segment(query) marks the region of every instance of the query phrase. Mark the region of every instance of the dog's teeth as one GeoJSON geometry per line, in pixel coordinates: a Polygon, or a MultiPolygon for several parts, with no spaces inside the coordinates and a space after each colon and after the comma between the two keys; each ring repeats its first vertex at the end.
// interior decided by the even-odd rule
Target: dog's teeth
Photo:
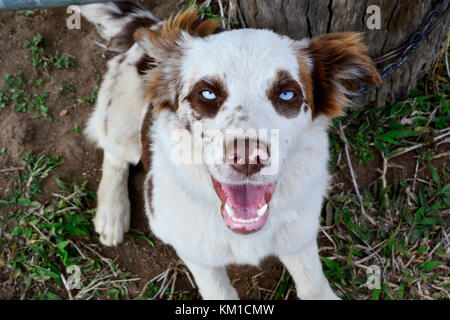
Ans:
{"type": "Polygon", "coordinates": [[[234,212],[232,208],[227,204],[225,204],[225,209],[229,216],[234,217],[234,212]]]}
{"type": "Polygon", "coordinates": [[[258,217],[250,219],[243,219],[237,218],[233,216],[231,216],[231,219],[236,222],[244,224],[253,223],[258,221],[262,217],[258,217]]]}
{"type": "Polygon", "coordinates": [[[243,219],[236,217],[233,209],[227,204],[225,204],[225,209],[226,213],[230,216],[233,221],[244,224],[249,223],[253,223],[261,219],[262,216],[266,213],[268,206],[267,204],[266,204],[257,211],[258,216],[254,218],[250,219],[243,219]]]}
{"type": "Polygon", "coordinates": [[[260,217],[264,215],[268,207],[268,204],[265,204],[264,206],[260,208],[257,212],[258,216],[260,217]]]}

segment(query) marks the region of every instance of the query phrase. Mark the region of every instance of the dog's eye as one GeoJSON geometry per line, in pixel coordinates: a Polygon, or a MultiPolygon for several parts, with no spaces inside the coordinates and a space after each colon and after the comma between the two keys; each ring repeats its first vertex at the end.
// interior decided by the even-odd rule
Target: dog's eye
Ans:
{"type": "Polygon", "coordinates": [[[279,96],[280,99],[284,101],[288,101],[292,100],[295,96],[295,93],[292,91],[286,91],[282,92],[279,96]]]}
{"type": "Polygon", "coordinates": [[[216,95],[212,92],[208,90],[205,90],[201,92],[202,96],[206,99],[209,100],[213,100],[217,99],[216,95]]]}

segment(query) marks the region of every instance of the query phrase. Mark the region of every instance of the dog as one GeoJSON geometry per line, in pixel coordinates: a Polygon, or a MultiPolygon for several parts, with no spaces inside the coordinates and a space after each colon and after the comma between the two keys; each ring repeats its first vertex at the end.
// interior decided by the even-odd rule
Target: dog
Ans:
{"type": "Polygon", "coordinates": [[[317,242],[322,204],[330,182],[328,167],[329,155],[327,131],[332,118],[342,114],[342,107],[348,104],[344,82],[348,80],[359,80],[371,85],[377,85],[382,81],[357,33],[334,33],[297,41],[271,31],[253,29],[219,30],[221,19],[200,19],[198,10],[191,8],[161,22],[149,12],[127,1],[113,3],[84,5],[80,8],[85,18],[97,26],[98,31],[119,54],[108,62],[108,70],[101,85],[95,109],[86,126],[85,135],[104,150],[102,176],[98,191],[98,205],[93,223],[103,245],[111,246],[119,245],[130,226],[130,202],[128,197],[127,182],[130,164],[142,163],[147,172],[144,186],[145,208],[152,232],[164,242],[171,245],[192,273],[203,299],[239,299],[227,276],[226,266],[230,264],[258,265],[267,256],[277,256],[292,275],[299,299],[337,299],[322,271],[317,242]]]}

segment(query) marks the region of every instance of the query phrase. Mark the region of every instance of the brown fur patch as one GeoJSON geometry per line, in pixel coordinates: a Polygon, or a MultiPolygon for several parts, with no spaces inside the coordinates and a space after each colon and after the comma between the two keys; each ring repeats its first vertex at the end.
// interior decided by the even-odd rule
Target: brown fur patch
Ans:
{"type": "Polygon", "coordinates": [[[126,57],[126,54],[121,54],[121,55],[117,63],[118,63],[119,66],[125,59],[126,57]]]}
{"type": "Polygon", "coordinates": [[[147,55],[145,55],[136,63],[136,67],[137,71],[140,75],[144,75],[146,72],[147,71],[155,67],[155,60],[147,55]]]}
{"type": "Polygon", "coordinates": [[[145,171],[147,174],[150,170],[151,164],[151,151],[150,147],[151,145],[151,141],[148,135],[151,122],[152,118],[152,105],[149,105],[143,121],[141,127],[141,142],[142,150],[141,161],[145,171]]]}
{"type": "MultiPolygon", "coordinates": [[[[152,184],[152,180],[150,178],[149,182],[149,186],[147,188],[147,194],[145,195],[148,199],[149,208],[150,212],[149,212],[151,217],[155,216],[154,215],[154,210],[152,204],[152,192],[153,188],[152,184]]],[[[148,173],[146,174],[151,174],[149,173],[148,173]]]]}
{"type": "MultiPolygon", "coordinates": [[[[111,46],[120,50],[125,51],[129,49],[135,42],[133,38],[134,32],[138,29],[142,27],[149,27],[159,22],[146,16],[142,16],[138,17],[134,17],[130,22],[126,24],[122,31],[115,37],[111,41],[111,46]]],[[[120,13],[116,12],[111,12],[112,16],[118,18],[122,18],[129,15],[137,10],[146,10],[141,7],[137,5],[130,1],[119,1],[114,4],[120,9],[120,13]]]]}
{"type": "Polygon", "coordinates": [[[300,76],[299,76],[301,84],[302,84],[305,92],[306,98],[305,96],[306,101],[312,110],[314,115],[314,95],[312,79],[311,71],[310,70],[308,64],[305,59],[304,54],[306,53],[300,53],[297,57],[298,65],[299,63],[300,72],[300,76]]]}
{"type": "Polygon", "coordinates": [[[358,79],[370,85],[379,85],[381,82],[381,78],[378,72],[373,65],[372,61],[367,54],[367,49],[361,42],[360,35],[356,33],[335,33],[319,36],[311,40],[308,50],[314,65],[312,75],[312,81],[314,101],[314,111],[313,115],[324,114],[329,117],[333,118],[342,114],[341,107],[348,103],[345,93],[339,85],[343,80],[358,79]]]}
{"type": "Polygon", "coordinates": [[[206,78],[197,82],[193,87],[186,99],[190,104],[194,112],[194,117],[198,120],[205,117],[210,118],[215,117],[219,110],[228,97],[228,93],[222,80],[218,78],[206,78]],[[209,100],[203,97],[202,92],[204,91],[209,91],[213,93],[217,98],[213,100],[209,100]]]}
{"type": "Polygon", "coordinates": [[[133,38],[133,34],[134,34],[136,30],[142,27],[149,27],[158,22],[147,17],[136,17],[131,21],[127,24],[125,26],[121,32],[115,37],[111,40],[112,47],[118,48],[125,51],[129,49],[135,42],[133,38]]]}
{"type": "Polygon", "coordinates": [[[155,107],[152,112],[155,117],[162,110],[168,108],[175,111],[177,110],[177,97],[180,90],[179,75],[179,62],[183,54],[179,41],[183,30],[193,36],[202,37],[206,37],[215,31],[221,23],[221,19],[213,19],[201,20],[197,9],[193,8],[189,8],[166,21],[158,28],[154,30],[146,28],[141,28],[136,31],[133,38],[145,49],[147,45],[151,46],[150,53],[146,52],[155,60],[155,68],[148,72],[146,79],[147,94],[149,99],[154,102],[155,107]]]}
{"type": "Polygon", "coordinates": [[[158,104],[153,106],[152,111],[152,117],[155,118],[161,111],[166,110],[170,110],[174,111],[178,110],[178,104],[174,104],[168,101],[163,101],[158,104]]]}
{"type": "Polygon", "coordinates": [[[192,7],[182,12],[181,12],[165,21],[160,28],[153,30],[142,28],[136,31],[135,39],[142,36],[142,33],[149,38],[155,46],[159,46],[159,48],[170,51],[174,50],[176,46],[176,42],[180,37],[182,30],[193,36],[201,37],[205,37],[213,33],[221,24],[221,19],[210,19],[202,20],[200,19],[199,10],[192,7]]]}
{"type": "Polygon", "coordinates": [[[120,9],[121,13],[120,14],[116,12],[113,12],[113,16],[118,17],[120,17],[128,15],[134,11],[138,8],[142,8],[130,1],[118,1],[114,4],[120,9]]]}
{"type": "Polygon", "coordinates": [[[279,71],[276,76],[272,84],[267,93],[269,99],[272,103],[277,113],[285,117],[289,118],[293,118],[297,116],[301,110],[302,105],[304,101],[304,97],[299,83],[286,71],[279,71]],[[295,93],[293,99],[286,101],[282,100],[279,96],[285,91],[291,91],[295,93]]]}

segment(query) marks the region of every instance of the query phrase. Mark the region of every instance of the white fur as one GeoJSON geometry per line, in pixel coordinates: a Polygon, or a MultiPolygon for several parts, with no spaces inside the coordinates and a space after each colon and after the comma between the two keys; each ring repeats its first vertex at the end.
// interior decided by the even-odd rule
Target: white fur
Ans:
{"type": "Polygon", "coordinates": [[[103,149],[109,152],[119,159],[135,164],[139,162],[141,156],[140,125],[149,103],[145,98],[144,93],[144,84],[142,79],[138,73],[135,65],[144,55],[143,51],[136,43],[125,53],[117,56],[108,62],[108,71],[100,88],[98,96],[95,110],[88,122],[85,133],[89,140],[95,142],[103,149]],[[105,133],[105,124],[107,128],[105,133]]]}
{"type": "MultiPolygon", "coordinates": [[[[202,39],[184,35],[183,56],[181,67],[182,91],[180,95],[178,112],[163,109],[153,121],[149,132],[152,154],[151,171],[145,182],[145,195],[151,182],[153,186],[151,204],[146,196],[146,210],[152,231],[163,241],[173,246],[180,257],[192,271],[203,299],[238,299],[236,291],[230,284],[224,267],[229,264],[245,264],[258,265],[262,259],[270,255],[278,256],[288,269],[296,283],[298,296],[303,299],[337,299],[322,272],[316,240],[319,228],[319,218],[323,201],[329,183],[327,130],[330,120],[323,115],[312,120],[311,111],[305,104],[296,118],[286,118],[276,112],[267,97],[266,91],[278,70],[286,70],[299,82],[300,72],[294,49],[308,46],[308,41],[297,42],[269,31],[248,29],[225,32],[202,39]],[[249,178],[249,182],[266,183],[278,181],[278,186],[270,204],[271,210],[268,222],[263,229],[250,235],[235,234],[227,228],[220,214],[220,203],[211,183],[211,175],[226,183],[236,181],[236,174],[226,165],[177,165],[172,162],[171,156],[174,143],[171,138],[173,131],[184,128],[186,123],[193,121],[190,105],[184,98],[197,80],[209,75],[222,77],[229,93],[225,109],[212,119],[202,119],[201,123],[207,129],[215,128],[223,131],[230,128],[280,129],[280,168],[275,175],[249,178]],[[248,116],[248,121],[239,120],[237,115],[248,116]],[[228,125],[224,125],[227,119],[231,119],[228,125]]],[[[94,223],[104,245],[118,245],[129,227],[129,203],[126,185],[129,163],[137,163],[141,157],[140,130],[143,116],[149,103],[143,95],[144,82],[132,64],[141,58],[144,52],[136,43],[129,51],[112,59],[100,90],[96,109],[89,121],[86,131],[87,136],[105,150],[102,179],[99,190],[98,209],[94,223]],[[108,128],[107,134],[104,129],[105,120],[108,128]]],[[[223,146],[212,141],[206,143],[203,153],[204,157],[215,157],[223,146]]],[[[95,22],[95,14],[90,20],[95,22]]]]}
{"type": "Polygon", "coordinates": [[[126,161],[119,160],[105,150],[103,165],[103,173],[98,192],[98,203],[97,212],[94,221],[95,230],[100,236],[100,241],[107,246],[113,246],[117,245],[123,241],[124,233],[128,232],[130,225],[130,204],[128,196],[127,182],[129,169],[126,161]]]}

